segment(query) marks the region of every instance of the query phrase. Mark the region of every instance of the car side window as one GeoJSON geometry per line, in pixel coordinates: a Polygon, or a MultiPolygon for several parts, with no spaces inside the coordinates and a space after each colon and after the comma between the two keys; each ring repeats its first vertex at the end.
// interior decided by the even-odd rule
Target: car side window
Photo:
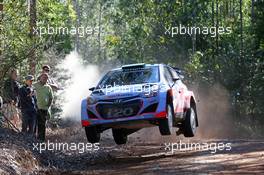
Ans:
{"type": "Polygon", "coordinates": [[[173,79],[171,73],[172,72],[170,72],[168,67],[164,67],[164,76],[167,81],[170,85],[173,83],[173,79]]]}

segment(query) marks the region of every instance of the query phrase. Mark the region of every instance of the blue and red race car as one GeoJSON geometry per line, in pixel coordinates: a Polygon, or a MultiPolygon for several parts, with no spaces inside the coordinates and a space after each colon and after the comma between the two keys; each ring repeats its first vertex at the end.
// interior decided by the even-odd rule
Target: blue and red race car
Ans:
{"type": "Polygon", "coordinates": [[[92,92],[90,96],[82,101],[81,110],[81,119],[82,125],[85,129],[88,142],[95,143],[100,141],[101,132],[111,128],[114,139],[117,144],[126,144],[128,135],[142,128],[153,126],[158,126],[161,135],[171,135],[173,127],[179,128],[176,134],[182,134],[186,137],[193,137],[198,126],[198,122],[195,98],[193,92],[187,89],[186,85],[182,83],[183,76],[180,70],[163,64],[136,64],[126,65],[108,72],[100,81],[96,87],[90,88],[92,92]]]}

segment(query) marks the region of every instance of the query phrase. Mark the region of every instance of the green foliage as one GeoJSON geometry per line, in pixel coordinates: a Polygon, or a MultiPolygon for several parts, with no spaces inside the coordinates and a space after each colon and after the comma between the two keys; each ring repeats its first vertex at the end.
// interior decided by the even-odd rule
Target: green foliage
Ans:
{"type": "MultiPolygon", "coordinates": [[[[28,74],[28,61],[29,55],[32,50],[35,50],[37,58],[37,63],[40,63],[44,61],[43,54],[44,51],[52,47],[55,48],[59,52],[64,52],[66,53],[72,50],[72,45],[71,36],[67,35],[43,35],[40,37],[38,36],[34,38],[29,37],[29,31],[30,27],[29,20],[29,12],[28,1],[24,0],[19,1],[4,1],[3,22],[3,30],[1,34],[4,36],[3,52],[0,56],[4,61],[2,63],[1,61],[0,74],[1,81],[10,67],[14,67],[18,68],[23,75],[28,74]]],[[[72,20],[74,20],[74,11],[70,2],[62,3],[57,0],[38,0],[37,3],[37,27],[47,27],[47,23],[51,26],[57,26],[68,27],[72,25],[72,20]]]]}
{"type": "Polygon", "coordinates": [[[134,0],[114,0],[110,1],[102,0],[67,0],[63,1],[57,0],[37,0],[37,17],[38,27],[57,26],[72,28],[81,26],[85,27],[100,28],[99,32],[88,36],[80,37],[73,35],[44,35],[33,40],[29,36],[29,16],[27,0],[19,1],[4,1],[3,31],[4,41],[4,51],[0,56],[5,61],[1,62],[0,79],[2,80],[9,67],[18,67],[24,75],[27,71],[27,59],[31,49],[35,49],[39,64],[48,60],[43,53],[54,50],[56,55],[67,53],[75,47],[87,63],[101,64],[111,62],[117,62],[124,64],[140,62],[153,63],[163,63],[185,68],[190,82],[199,83],[199,82],[211,84],[220,83],[229,91],[234,102],[234,107],[238,116],[263,116],[264,110],[263,106],[264,54],[264,2],[260,0],[256,1],[244,0],[240,5],[239,1],[217,0],[208,1],[202,0],[193,1],[185,0],[178,1],[164,0],[144,0],[140,1],[134,0]],[[166,28],[181,25],[188,26],[211,27],[231,27],[231,34],[217,35],[213,38],[209,35],[177,35],[173,36],[165,34],[166,28]]]}

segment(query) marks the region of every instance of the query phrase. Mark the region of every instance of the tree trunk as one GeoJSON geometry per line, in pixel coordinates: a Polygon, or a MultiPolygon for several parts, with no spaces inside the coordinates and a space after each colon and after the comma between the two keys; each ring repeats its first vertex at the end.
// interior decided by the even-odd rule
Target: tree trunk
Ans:
{"type": "Polygon", "coordinates": [[[1,56],[3,52],[3,44],[4,46],[3,40],[4,42],[3,37],[3,2],[4,1],[0,0],[0,60],[2,63],[2,57],[1,56]]]}
{"type": "Polygon", "coordinates": [[[251,21],[253,25],[254,23],[254,0],[251,0],[251,21]]]}
{"type": "MultiPolygon", "coordinates": [[[[29,3],[30,9],[30,19],[29,23],[30,27],[30,37],[33,42],[33,44],[35,44],[35,40],[34,42],[36,35],[36,33],[34,33],[34,29],[37,27],[36,23],[37,19],[36,12],[36,0],[31,0],[29,1],[30,5],[29,3]]],[[[29,54],[29,71],[31,75],[35,75],[36,71],[36,57],[35,46],[33,46],[29,54]]]]}
{"type": "MultiPolygon", "coordinates": [[[[213,40],[211,45],[212,47],[212,60],[210,60],[211,66],[214,65],[215,55],[215,49],[214,40],[213,40]]],[[[214,13],[215,9],[214,5],[215,6],[214,0],[212,0],[212,10],[211,8],[212,14],[212,25],[214,28],[215,24],[215,18],[214,20],[215,16],[215,11],[214,13]]]]}
{"type": "Polygon", "coordinates": [[[75,42],[75,49],[78,53],[80,49],[80,43],[79,39],[80,41],[79,36],[78,29],[80,26],[80,15],[81,17],[80,13],[80,9],[79,2],[78,0],[75,0],[73,1],[75,9],[77,14],[76,25],[75,25],[77,32],[76,31],[75,42]]]}
{"type": "MultiPolygon", "coordinates": [[[[216,30],[218,30],[219,26],[219,0],[216,0],[216,30]]],[[[219,50],[218,52],[219,46],[219,41],[218,40],[219,36],[217,31],[216,33],[216,54],[218,57],[219,50]]]]}
{"type": "MultiPolygon", "coordinates": [[[[4,52],[4,38],[3,33],[4,35],[3,30],[3,16],[4,18],[3,13],[4,15],[3,11],[4,9],[3,0],[0,0],[0,63],[3,63],[4,61],[3,50],[4,52]]],[[[1,67],[0,72],[0,81],[4,79],[3,78],[5,75],[7,71],[4,67],[1,67]]]]}
{"type": "Polygon", "coordinates": [[[234,19],[235,15],[235,0],[232,1],[233,6],[232,11],[232,16],[234,19]]]}
{"type": "Polygon", "coordinates": [[[101,25],[102,21],[102,4],[103,3],[99,2],[99,25],[98,23],[99,27],[98,40],[98,60],[101,61],[102,53],[101,48],[102,50],[101,45],[101,27],[102,23],[101,25]]]}
{"type": "MultiPolygon", "coordinates": [[[[243,48],[244,50],[243,43],[243,19],[242,4],[242,0],[240,0],[239,4],[240,12],[240,36],[241,34],[240,38],[241,42],[240,40],[241,44],[241,47],[240,50],[241,48],[240,52],[241,60],[243,56],[243,48]]],[[[243,61],[242,59],[241,61],[243,61]]]]}

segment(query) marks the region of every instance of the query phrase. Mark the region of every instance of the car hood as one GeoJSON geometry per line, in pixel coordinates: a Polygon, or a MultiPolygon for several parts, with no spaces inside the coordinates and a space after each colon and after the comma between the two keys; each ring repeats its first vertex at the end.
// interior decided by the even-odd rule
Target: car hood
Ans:
{"type": "Polygon", "coordinates": [[[160,84],[158,83],[146,83],[142,84],[126,85],[112,87],[108,86],[110,87],[101,88],[97,89],[92,92],[92,96],[94,97],[107,99],[111,99],[122,98],[138,96],[142,94],[142,93],[146,93],[150,92],[154,90],[158,91],[159,87],[160,89],[160,84]]]}

